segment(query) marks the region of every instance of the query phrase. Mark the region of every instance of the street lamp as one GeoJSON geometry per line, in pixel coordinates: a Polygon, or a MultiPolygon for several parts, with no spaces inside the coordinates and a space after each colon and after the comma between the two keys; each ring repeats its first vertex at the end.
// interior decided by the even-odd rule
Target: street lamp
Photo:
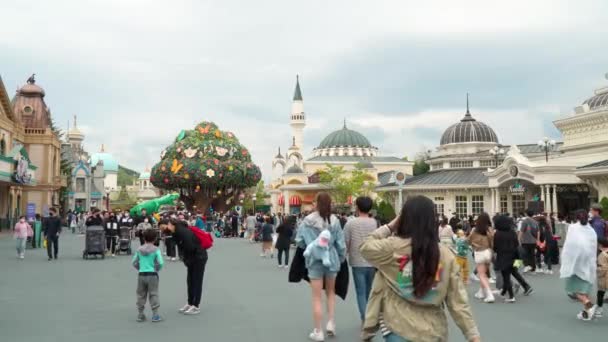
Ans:
{"type": "Polygon", "coordinates": [[[109,187],[105,187],[106,197],[106,209],[109,213],[110,209],[110,198],[111,188],[109,187]]]}
{"type": "Polygon", "coordinates": [[[555,140],[550,139],[546,137],[543,138],[543,139],[538,142],[538,146],[542,149],[544,150],[546,158],[546,162],[548,162],[548,157],[549,151],[553,150],[556,144],[555,140]]]}
{"type": "Polygon", "coordinates": [[[255,204],[257,197],[255,193],[254,195],[252,195],[253,207],[253,211],[255,214],[256,210],[256,204],[255,204]]]}
{"type": "Polygon", "coordinates": [[[495,160],[495,167],[496,169],[499,165],[499,159],[505,154],[505,150],[504,149],[499,147],[500,146],[495,146],[491,149],[490,149],[489,153],[494,156],[495,160]]]}

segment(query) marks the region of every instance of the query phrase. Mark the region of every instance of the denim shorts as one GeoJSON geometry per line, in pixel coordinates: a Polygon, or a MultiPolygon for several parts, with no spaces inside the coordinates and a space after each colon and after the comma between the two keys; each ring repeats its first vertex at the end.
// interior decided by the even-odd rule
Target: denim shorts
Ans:
{"type": "Polygon", "coordinates": [[[337,272],[330,271],[330,269],[322,264],[323,263],[313,263],[308,269],[308,275],[309,279],[335,278],[337,276],[337,272]]]}

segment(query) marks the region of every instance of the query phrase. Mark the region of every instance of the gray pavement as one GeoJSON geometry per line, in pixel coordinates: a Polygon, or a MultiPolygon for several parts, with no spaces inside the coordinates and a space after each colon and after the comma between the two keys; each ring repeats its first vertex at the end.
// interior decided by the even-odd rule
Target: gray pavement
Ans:
{"type": "MultiPolygon", "coordinates": [[[[101,260],[82,260],[83,237],[66,234],[60,238],[60,257],[59,261],[47,262],[44,250],[27,250],[25,260],[15,259],[14,242],[9,236],[0,239],[0,341],[22,342],[67,341],[105,342],[110,341],[261,341],[266,342],[305,341],[311,328],[310,293],[306,284],[287,284],[287,271],[276,267],[276,260],[260,259],[258,246],[242,240],[217,240],[212,248],[205,278],[201,316],[182,316],[176,312],[185,302],[185,267],[179,262],[167,264],[160,277],[160,290],[161,312],[166,320],[160,323],[137,323],[135,304],[136,272],[130,265],[130,258],[126,256],[101,260]]],[[[473,310],[484,340],[493,342],[532,341],[586,341],[599,340],[607,334],[608,318],[590,322],[578,322],[575,317],[579,306],[567,300],[557,275],[549,276],[528,276],[537,291],[530,297],[523,297],[515,304],[483,304],[472,299],[473,310]]],[[[346,302],[338,301],[337,312],[338,337],[334,341],[358,341],[358,317],[353,289],[346,302]]],[[[463,341],[459,331],[452,325],[450,329],[450,341],[463,341]]]]}

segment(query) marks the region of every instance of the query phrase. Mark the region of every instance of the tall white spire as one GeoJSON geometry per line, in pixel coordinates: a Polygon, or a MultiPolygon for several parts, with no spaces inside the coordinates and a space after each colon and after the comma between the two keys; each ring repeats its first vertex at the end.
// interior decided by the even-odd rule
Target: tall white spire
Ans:
{"type": "Polygon", "coordinates": [[[294,146],[302,150],[303,144],[303,130],[306,124],[305,119],[305,115],[303,105],[303,100],[302,93],[300,87],[299,81],[299,77],[297,74],[296,79],[296,84],[293,99],[290,120],[290,125],[292,129],[292,137],[294,137],[294,146]]]}

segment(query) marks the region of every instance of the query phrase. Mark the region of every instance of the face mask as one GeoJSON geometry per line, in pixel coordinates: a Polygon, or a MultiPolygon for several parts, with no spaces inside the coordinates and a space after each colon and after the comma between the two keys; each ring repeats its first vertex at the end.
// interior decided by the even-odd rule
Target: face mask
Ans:
{"type": "Polygon", "coordinates": [[[20,219],[20,222],[23,223],[25,222],[25,219],[20,219]]]}
{"type": "Polygon", "coordinates": [[[148,223],[148,219],[147,218],[143,220],[145,221],[143,222],[148,223]]]}

